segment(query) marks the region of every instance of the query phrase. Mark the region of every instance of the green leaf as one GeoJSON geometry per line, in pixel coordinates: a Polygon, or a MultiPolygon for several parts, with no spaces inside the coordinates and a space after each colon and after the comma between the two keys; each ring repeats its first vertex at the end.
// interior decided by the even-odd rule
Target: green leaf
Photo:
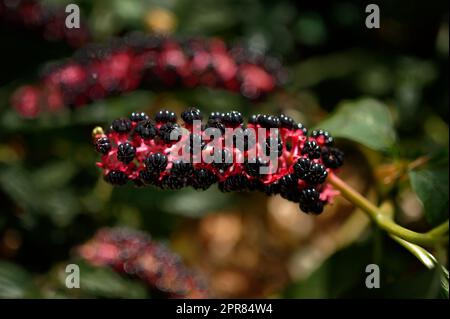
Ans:
{"type": "Polygon", "coordinates": [[[33,281],[33,278],[25,270],[18,266],[14,264],[8,262],[0,261],[0,298],[35,298],[39,297],[39,292],[33,281]]]}
{"type": "Polygon", "coordinates": [[[357,286],[360,290],[364,285],[366,273],[364,272],[367,264],[371,263],[371,252],[367,244],[352,246],[338,252],[327,260],[315,271],[307,279],[296,282],[286,289],[284,296],[286,298],[336,298],[344,296],[347,292],[357,286]]]}
{"type": "Polygon", "coordinates": [[[449,181],[448,177],[449,171],[448,165],[433,167],[419,170],[414,170],[409,172],[409,176],[412,188],[416,193],[423,204],[424,208],[425,218],[430,224],[434,226],[445,221],[448,217],[449,205],[449,181]]]}
{"type": "Polygon", "coordinates": [[[224,194],[214,187],[202,192],[187,189],[172,197],[162,201],[162,208],[171,213],[192,218],[199,218],[215,210],[219,210],[226,206],[229,201],[230,194],[224,194]]]}
{"type": "Polygon", "coordinates": [[[53,188],[60,187],[68,183],[69,180],[73,177],[77,170],[75,166],[71,162],[65,161],[59,161],[52,163],[48,164],[32,173],[32,178],[34,183],[38,185],[43,189],[48,189],[53,188]]]}
{"type": "Polygon", "coordinates": [[[28,175],[21,167],[17,166],[11,166],[0,170],[0,186],[14,201],[16,203],[23,208],[26,209],[38,210],[43,208],[45,204],[40,193],[31,182],[28,175]]]}
{"type": "Polygon", "coordinates": [[[386,150],[392,146],[395,141],[395,132],[393,126],[393,121],[386,105],[376,100],[368,98],[365,98],[354,101],[343,102],[332,116],[318,125],[319,128],[327,130],[336,137],[342,137],[362,144],[375,150],[386,150]]]}

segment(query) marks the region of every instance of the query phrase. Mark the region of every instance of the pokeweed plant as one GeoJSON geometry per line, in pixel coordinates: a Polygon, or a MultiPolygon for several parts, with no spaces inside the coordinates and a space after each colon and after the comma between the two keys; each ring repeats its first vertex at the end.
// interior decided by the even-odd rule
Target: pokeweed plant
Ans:
{"type": "Polygon", "coordinates": [[[425,233],[414,232],[396,223],[392,217],[392,212],[375,205],[337,176],[337,169],[343,165],[344,153],[334,146],[334,139],[329,132],[320,129],[310,132],[300,123],[285,115],[256,114],[251,116],[245,124],[242,115],[236,111],[211,113],[204,124],[202,112],[196,108],[189,108],[181,114],[183,125],[178,124],[176,114],[169,110],[160,110],[153,119],[143,112],[135,112],[128,117],[114,120],[107,130],[97,126],[93,131],[94,148],[102,155],[97,165],[102,169],[105,181],[120,187],[130,181],[137,186],[151,185],[165,189],[179,189],[190,186],[198,190],[205,190],[217,182],[221,192],[238,191],[261,191],[268,195],[278,194],[287,200],[299,203],[299,209],[306,213],[321,214],[325,204],[328,204],[338,193],[366,213],[374,223],[412,253],[428,267],[434,267],[438,260],[423,247],[434,248],[448,240],[449,222],[445,222],[425,233]],[[207,162],[204,155],[216,154],[215,161],[207,162]],[[179,157],[178,149],[184,150],[187,157],[179,157]],[[263,134],[250,133],[263,129],[263,134]],[[211,131],[218,133],[211,139],[211,131]]]}

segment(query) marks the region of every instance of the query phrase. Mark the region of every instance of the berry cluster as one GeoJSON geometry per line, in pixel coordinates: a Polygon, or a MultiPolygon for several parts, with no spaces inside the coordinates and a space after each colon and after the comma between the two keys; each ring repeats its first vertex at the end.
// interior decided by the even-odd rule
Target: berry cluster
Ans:
{"type": "Polygon", "coordinates": [[[125,229],[115,229],[103,228],[98,231],[92,239],[78,248],[77,252],[79,256],[88,262],[96,266],[107,266],[112,267],[115,271],[136,277],[146,283],[150,289],[155,290],[171,298],[207,298],[208,294],[203,284],[182,263],[179,257],[173,253],[166,247],[150,239],[149,236],[141,232],[125,229]]]}
{"type": "Polygon", "coordinates": [[[274,90],[283,79],[283,72],[278,61],[272,58],[253,54],[240,47],[228,48],[220,39],[196,39],[182,40],[134,33],[122,38],[113,40],[106,44],[93,44],[81,49],[69,60],[59,65],[48,66],[43,72],[42,78],[37,85],[29,85],[19,88],[13,96],[12,104],[23,117],[35,117],[42,111],[57,111],[65,106],[74,107],[81,106],[97,100],[142,88],[162,89],[181,87],[191,88],[201,86],[224,89],[237,92],[250,99],[257,99],[274,90]]]}
{"type": "Polygon", "coordinates": [[[20,29],[29,30],[41,36],[50,41],[63,41],[74,47],[80,47],[87,43],[90,38],[90,34],[86,25],[81,20],[80,28],[74,28],[70,29],[65,26],[66,13],[64,7],[55,7],[47,6],[36,0],[0,0],[0,25],[4,25],[7,28],[20,29]]]}
{"type": "Polygon", "coordinates": [[[185,125],[178,124],[176,114],[167,110],[159,111],[153,119],[143,113],[134,113],[128,118],[115,119],[106,133],[99,127],[93,133],[96,150],[103,155],[97,165],[102,168],[106,181],[114,185],[123,185],[132,180],[137,185],[152,185],[165,189],[179,189],[190,185],[195,189],[205,190],[216,182],[222,192],[259,190],[269,195],[278,194],[291,201],[298,203],[302,211],[317,214],[321,213],[324,206],[336,193],[326,181],[328,174],[343,165],[343,153],[333,146],[333,139],[327,131],[316,130],[309,134],[304,126],[285,115],[276,116],[261,114],[251,116],[247,124],[243,124],[243,118],[239,112],[233,111],[226,113],[211,113],[206,122],[197,122],[204,118],[197,108],[189,108],[180,115],[185,125]],[[209,162],[204,160],[205,155],[212,155],[219,159],[209,162]],[[218,133],[212,140],[207,131],[212,128],[218,133]],[[180,159],[178,150],[184,150],[186,156],[180,159]],[[262,130],[263,134],[245,134],[262,130]],[[236,132],[242,132],[241,137],[238,141],[236,132]],[[171,139],[171,135],[178,136],[178,140],[171,139]]]}

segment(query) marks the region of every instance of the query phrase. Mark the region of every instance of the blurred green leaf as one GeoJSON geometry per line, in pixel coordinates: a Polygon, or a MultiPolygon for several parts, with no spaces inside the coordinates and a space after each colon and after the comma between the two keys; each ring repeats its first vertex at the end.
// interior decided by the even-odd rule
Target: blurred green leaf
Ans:
{"type": "Polygon", "coordinates": [[[221,209],[229,203],[229,196],[233,195],[221,193],[217,188],[211,188],[202,192],[191,190],[185,190],[172,198],[162,201],[162,207],[171,213],[188,217],[199,218],[212,211],[221,209]]]}
{"type": "Polygon", "coordinates": [[[0,187],[20,206],[25,209],[29,209],[38,210],[45,206],[45,204],[41,195],[31,182],[29,177],[23,169],[17,166],[10,166],[6,168],[0,169],[0,187]]]}
{"type": "Polygon", "coordinates": [[[288,287],[284,294],[284,298],[313,298],[317,299],[342,297],[346,292],[356,286],[364,286],[365,279],[365,266],[369,264],[371,252],[366,245],[356,245],[338,252],[327,260],[315,271],[306,279],[299,281],[288,287]]]}
{"type": "Polygon", "coordinates": [[[134,111],[143,109],[149,106],[153,99],[153,94],[148,91],[137,91],[99,101],[78,108],[72,111],[64,110],[66,111],[57,114],[47,113],[43,113],[36,119],[25,119],[19,116],[15,111],[11,110],[6,111],[2,117],[0,123],[3,129],[13,131],[22,131],[31,130],[38,131],[44,129],[66,128],[76,125],[96,124],[100,123],[109,122],[116,118],[126,116],[134,111]]]}
{"type": "Polygon", "coordinates": [[[4,261],[0,261],[0,298],[38,298],[39,294],[38,290],[34,283],[31,275],[27,273],[24,269],[14,264],[4,261]]]}
{"type": "MultiPolygon", "coordinates": [[[[27,211],[33,213],[24,217],[30,218],[34,213],[47,215],[56,224],[60,226],[66,226],[80,210],[80,204],[78,198],[72,191],[67,188],[63,188],[59,183],[65,182],[61,169],[69,167],[62,164],[59,166],[55,164],[53,167],[54,171],[51,175],[49,180],[42,179],[47,171],[49,174],[52,170],[52,166],[45,167],[42,171],[37,171],[34,175],[18,166],[11,166],[0,171],[0,186],[14,201],[18,205],[27,211]]],[[[70,177],[70,171],[67,171],[70,177]]]]}
{"type": "Polygon", "coordinates": [[[338,108],[334,114],[326,120],[318,124],[317,127],[328,131],[336,137],[340,137],[349,139],[355,141],[375,150],[386,150],[393,145],[395,138],[395,132],[393,126],[393,122],[387,106],[376,100],[368,98],[359,99],[359,100],[343,102],[338,108]]]}
{"type": "Polygon", "coordinates": [[[56,188],[67,184],[69,180],[73,177],[76,172],[76,168],[72,162],[66,161],[59,161],[57,162],[51,163],[37,170],[31,174],[31,178],[33,179],[33,183],[37,184],[43,189],[56,188]]]}
{"type": "Polygon", "coordinates": [[[66,189],[50,192],[46,198],[46,202],[45,209],[48,215],[56,225],[61,226],[68,226],[75,216],[79,213],[81,209],[80,204],[77,197],[70,191],[66,189]]]}
{"type": "Polygon", "coordinates": [[[448,161],[446,165],[429,167],[424,169],[410,171],[409,174],[412,188],[416,193],[423,204],[427,221],[432,225],[436,225],[443,222],[448,219],[449,203],[449,184],[448,173],[449,175],[448,161]]]}

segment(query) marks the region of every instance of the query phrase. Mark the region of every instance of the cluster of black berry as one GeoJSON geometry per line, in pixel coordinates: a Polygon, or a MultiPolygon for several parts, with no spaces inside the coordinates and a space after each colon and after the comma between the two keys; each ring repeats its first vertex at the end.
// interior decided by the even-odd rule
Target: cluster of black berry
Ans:
{"type": "Polygon", "coordinates": [[[65,22],[67,15],[64,7],[56,7],[44,5],[42,1],[34,0],[0,0],[0,25],[8,29],[19,29],[28,30],[37,34],[50,41],[64,41],[73,47],[80,47],[87,43],[90,38],[90,34],[86,24],[81,19],[79,28],[67,28],[65,22]]]}
{"type": "Polygon", "coordinates": [[[278,61],[272,58],[253,54],[241,47],[227,48],[224,42],[218,39],[204,39],[200,38],[184,40],[134,33],[119,39],[115,39],[103,44],[91,44],[81,49],[70,59],[57,65],[53,64],[46,67],[38,84],[21,86],[13,96],[12,105],[23,117],[35,117],[43,111],[56,112],[66,107],[76,107],[88,104],[93,101],[128,92],[141,88],[149,89],[188,88],[201,87],[219,88],[239,93],[249,99],[255,100],[275,90],[283,80],[284,74],[278,61]]]}
{"type": "Polygon", "coordinates": [[[208,293],[204,285],[197,276],[196,276],[185,267],[178,256],[173,253],[166,247],[153,240],[149,236],[144,233],[123,228],[115,229],[103,228],[98,231],[91,240],[77,248],[78,255],[91,264],[98,266],[107,266],[112,267],[115,271],[139,278],[151,289],[168,296],[172,298],[208,298],[208,293]]]}
{"type": "Polygon", "coordinates": [[[314,131],[308,136],[307,128],[285,115],[278,116],[259,114],[251,116],[247,124],[244,124],[242,115],[236,111],[225,113],[212,112],[204,122],[202,113],[197,108],[190,108],[181,114],[184,124],[178,124],[176,114],[167,110],[161,110],[152,120],[145,113],[134,113],[128,118],[114,119],[108,132],[95,134],[95,145],[98,152],[102,154],[101,161],[97,165],[103,169],[105,180],[114,185],[123,185],[132,180],[137,185],[152,185],[165,189],[179,189],[189,186],[203,191],[217,182],[222,192],[241,191],[261,191],[269,195],[278,194],[291,201],[297,202],[303,212],[321,213],[325,204],[332,198],[334,192],[326,182],[327,176],[343,164],[343,153],[333,146],[334,141],[328,132],[320,130],[314,131]],[[174,151],[179,144],[183,147],[189,157],[180,159],[174,151]],[[211,138],[207,130],[212,128],[218,133],[213,144],[205,142],[211,138]],[[212,163],[204,160],[204,155],[214,153],[215,159],[212,163]],[[263,134],[246,134],[263,128],[263,134]],[[178,138],[173,140],[174,131],[178,138]],[[184,129],[187,133],[181,134],[184,129]]]}

